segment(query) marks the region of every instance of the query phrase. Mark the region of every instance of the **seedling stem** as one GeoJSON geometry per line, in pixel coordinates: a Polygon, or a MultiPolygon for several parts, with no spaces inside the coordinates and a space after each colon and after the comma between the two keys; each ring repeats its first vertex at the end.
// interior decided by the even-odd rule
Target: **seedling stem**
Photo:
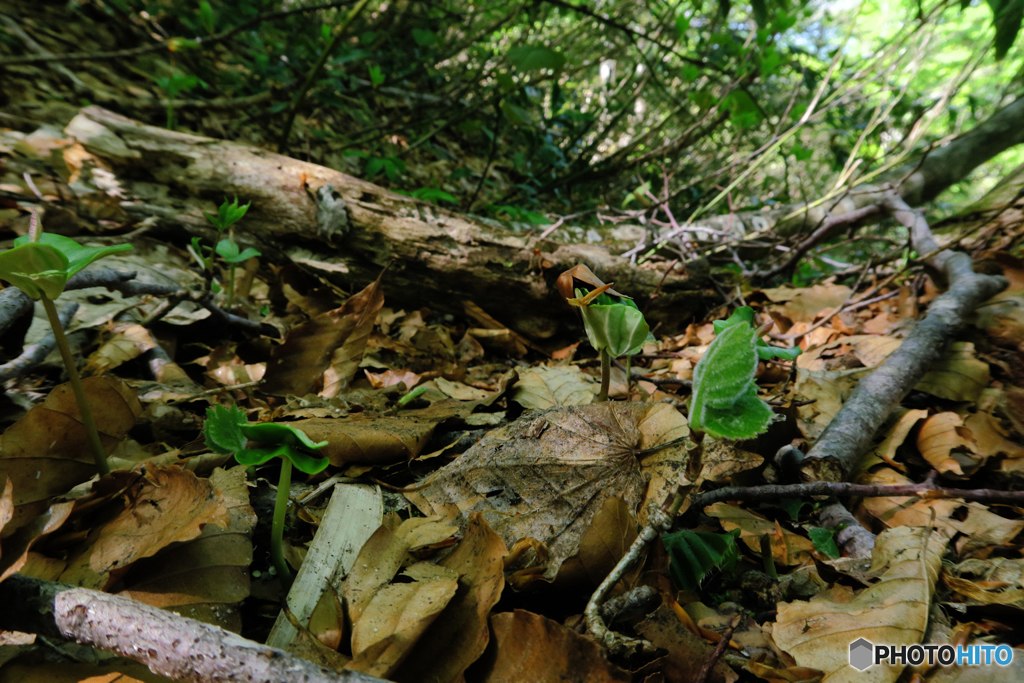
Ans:
{"type": "Polygon", "coordinates": [[[55,306],[52,300],[43,294],[40,298],[45,310],[64,364],[67,370],[74,395],[86,430],[97,468],[101,476],[108,474],[110,470],[92,413],[84,391],[81,379],[76,367],[75,361],[63,329],[55,306]]]}
{"type": "Polygon", "coordinates": [[[291,581],[291,572],[283,554],[283,537],[289,499],[292,462],[286,457],[281,459],[281,467],[278,481],[276,498],[271,531],[271,559],[281,583],[287,586],[291,581]]]}

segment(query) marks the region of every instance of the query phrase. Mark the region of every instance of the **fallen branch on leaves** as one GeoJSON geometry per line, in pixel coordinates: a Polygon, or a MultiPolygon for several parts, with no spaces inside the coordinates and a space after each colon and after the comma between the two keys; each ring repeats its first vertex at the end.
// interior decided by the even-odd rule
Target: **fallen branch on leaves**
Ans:
{"type": "Polygon", "coordinates": [[[854,391],[808,453],[802,465],[802,475],[805,481],[843,481],[873,444],[876,433],[895,409],[938,359],[953,336],[963,325],[966,318],[977,306],[1007,286],[1003,277],[974,273],[968,254],[940,249],[922,213],[910,208],[895,192],[891,192],[885,202],[886,209],[911,232],[911,244],[928,267],[948,282],[948,290],[931,302],[926,316],[918,323],[896,351],[868,376],[859,381],[854,391]]]}
{"type": "Polygon", "coordinates": [[[357,672],[334,672],[283,651],[265,646],[218,627],[191,619],[124,597],[32,578],[15,574],[0,584],[0,629],[72,640],[140,662],[155,673],[177,680],[199,683],[341,683],[382,683],[382,679],[357,672]]]}

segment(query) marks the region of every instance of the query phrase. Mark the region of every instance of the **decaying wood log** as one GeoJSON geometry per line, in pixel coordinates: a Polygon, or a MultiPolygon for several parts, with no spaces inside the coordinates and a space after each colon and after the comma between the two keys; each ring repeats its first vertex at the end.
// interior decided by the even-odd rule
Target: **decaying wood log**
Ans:
{"type": "Polygon", "coordinates": [[[388,190],[346,174],[247,145],[191,135],[149,126],[98,107],[87,107],[68,125],[66,132],[112,168],[125,194],[120,206],[135,222],[149,221],[157,230],[179,234],[183,243],[190,234],[210,240],[216,236],[202,212],[213,212],[226,196],[253,203],[234,237],[244,246],[253,246],[277,263],[293,262],[348,289],[357,289],[376,278],[382,268],[391,263],[384,288],[389,305],[461,312],[463,300],[474,300],[502,322],[533,339],[546,339],[574,317],[558,296],[553,283],[560,271],[581,262],[642,304],[663,284],[648,313],[652,321],[662,321],[665,332],[678,328],[701,310],[706,293],[698,283],[677,271],[666,275],[663,270],[638,268],[600,246],[566,245],[531,234],[517,234],[388,190]]]}

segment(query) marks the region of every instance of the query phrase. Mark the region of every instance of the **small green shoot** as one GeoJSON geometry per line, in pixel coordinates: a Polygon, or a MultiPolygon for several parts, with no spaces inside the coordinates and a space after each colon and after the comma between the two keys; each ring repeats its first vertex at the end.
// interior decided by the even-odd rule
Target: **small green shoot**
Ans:
{"type": "Polygon", "coordinates": [[[737,440],[750,439],[765,431],[776,418],[770,407],[758,397],[754,378],[759,360],[774,358],[793,358],[800,353],[800,349],[783,349],[770,346],[761,340],[758,331],[753,328],[753,310],[748,307],[739,308],[728,320],[715,322],[718,335],[694,369],[692,393],[689,410],[689,421],[692,429],[705,432],[713,437],[737,440]]]}
{"type": "Polygon", "coordinates": [[[225,198],[223,203],[219,206],[217,215],[215,216],[207,212],[204,213],[211,224],[221,233],[236,223],[244,217],[251,205],[251,202],[241,206],[239,204],[236,196],[230,204],[225,198]]]}
{"type": "MultiPolygon", "coordinates": [[[[235,266],[251,258],[261,256],[261,252],[253,248],[241,250],[230,234],[226,237],[219,240],[213,250],[203,245],[198,237],[192,238],[191,251],[209,280],[212,288],[214,288],[211,278],[214,264],[214,254],[221,257],[226,264],[228,273],[227,302],[229,308],[233,303],[235,287],[235,266]]],[[[204,211],[209,222],[222,234],[245,216],[252,202],[240,206],[236,196],[231,202],[225,199],[218,208],[217,216],[204,211]]]]}
{"type": "Polygon", "coordinates": [[[212,451],[225,455],[232,455],[236,461],[245,466],[255,466],[264,464],[274,458],[281,458],[281,464],[271,532],[271,559],[277,573],[285,585],[291,581],[291,572],[283,555],[283,537],[290,487],[292,465],[307,474],[316,474],[324,470],[329,464],[327,457],[318,457],[312,452],[327,444],[327,441],[313,442],[303,432],[287,424],[275,423],[249,424],[244,411],[237,407],[227,408],[218,405],[207,409],[207,419],[204,429],[206,444],[212,451]],[[249,447],[250,440],[256,443],[249,447]]]}
{"type": "Polygon", "coordinates": [[[84,247],[71,238],[39,231],[34,231],[34,237],[22,236],[14,240],[15,247],[0,254],[0,277],[20,289],[31,298],[42,301],[75,396],[97,468],[101,475],[108,474],[110,470],[94,419],[69,345],[63,331],[54,302],[63,293],[67,280],[93,262],[108,255],[132,249],[131,245],[126,244],[104,247],[84,247]]]}

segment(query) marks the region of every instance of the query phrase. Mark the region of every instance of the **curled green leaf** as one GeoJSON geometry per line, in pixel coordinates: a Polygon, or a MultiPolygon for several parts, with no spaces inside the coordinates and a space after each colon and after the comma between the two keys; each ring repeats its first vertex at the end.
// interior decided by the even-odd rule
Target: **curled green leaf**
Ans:
{"type": "MultiPolygon", "coordinates": [[[[650,339],[650,329],[643,315],[632,300],[623,298],[614,298],[606,294],[602,294],[589,304],[580,307],[587,335],[592,346],[598,351],[607,350],[612,358],[639,353],[644,343],[650,339]]],[[[587,294],[579,288],[576,292],[578,298],[583,298],[587,294]]]]}

